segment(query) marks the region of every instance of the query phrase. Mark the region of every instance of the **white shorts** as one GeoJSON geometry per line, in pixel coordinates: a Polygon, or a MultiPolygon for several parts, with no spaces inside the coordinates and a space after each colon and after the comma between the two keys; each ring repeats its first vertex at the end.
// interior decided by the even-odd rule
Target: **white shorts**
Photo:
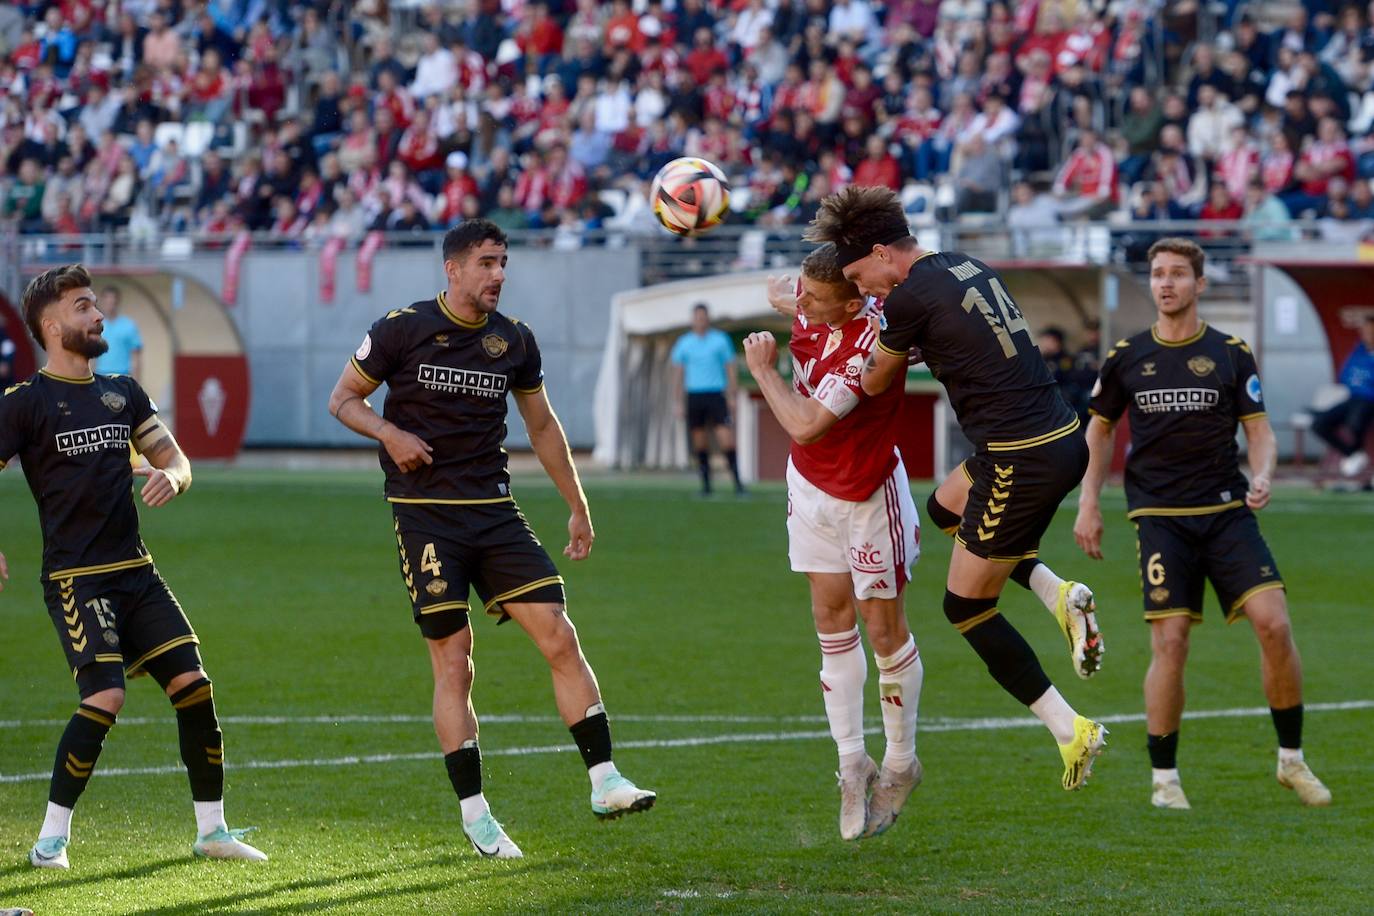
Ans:
{"type": "Polygon", "coordinates": [[[910,492],[906,471],[899,457],[893,472],[867,500],[860,502],[841,500],[817,488],[796,470],[789,458],[787,470],[789,555],[792,571],[808,573],[850,573],[856,598],[895,598],[910,579],[912,567],[919,557],[919,516],[910,492]]]}

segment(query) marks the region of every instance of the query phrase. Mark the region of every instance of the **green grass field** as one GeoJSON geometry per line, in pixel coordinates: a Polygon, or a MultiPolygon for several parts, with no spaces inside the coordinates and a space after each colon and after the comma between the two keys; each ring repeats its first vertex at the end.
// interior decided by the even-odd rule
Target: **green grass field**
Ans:
{"type": "MultiPolygon", "coordinates": [[[[1151,809],[1139,686],[1148,660],[1148,628],[1141,622],[1133,540],[1119,494],[1109,495],[1108,563],[1091,564],[1072,545],[1069,509],[1061,512],[1041,554],[1054,568],[1094,585],[1108,646],[1104,672],[1088,683],[1073,677],[1058,629],[1032,596],[1012,586],[1004,605],[1070,701],[1088,715],[1116,718],[1110,745],[1085,791],[1064,794],[1053,740],[995,685],[939,610],[950,543],[931,530],[906,603],[927,670],[918,745],[927,779],[892,832],[857,845],[838,840],[834,748],[824,725],[805,581],[787,570],[783,490],[762,485],[748,501],[695,501],[688,480],[602,478],[588,484],[599,539],[590,561],[564,564],[572,614],[604,691],[624,772],[661,793],[653,812],[606,824],[591,817],[585,773],[553,706],[546,669],[521,631],[476,620],[478,688],[488,799],[527,857],[511,864],[479,860],[466,842],[428,720],[430,670],[396,571],[395,543],[378,475],[203,471],[189,496],[145,516],[144,537],[198,630],[226,736],[230,825],[258,825],[253,841],[273,857],[262,866],[192,860],[193,819],[170,707],[151,681],[137,680],[75,817],[70,872],[37,872],[24,859],[41,819],[54,746],[77,698],[39,594],[37,516],[19,473],[0,476],[0,542],[12,574],[0,601],[5,660],[0,679],[0,903],[41,913],[407,913],[545,911],[916,912],[958,910],[1077,912],[1367,912],[1374,904],[1374,685],[1369,563],[1374,500],[1283,490],[1261,520],[1287,581],[1307,673],[1308,760],[1336,794],[1331,809],[1306,810],[1274,781],[1274,738],[1259,683],[1257,646],[1246,625],[1223,626],[1214,605],[1194,638],[1181,760],[1191,813],[1151,809]]],[[[552,487],[530,480],[516,492],[545,543],[561,550],[567,516],[552,487]]],[[[881,728],[874,698],[868,724],[881,728]]]]}

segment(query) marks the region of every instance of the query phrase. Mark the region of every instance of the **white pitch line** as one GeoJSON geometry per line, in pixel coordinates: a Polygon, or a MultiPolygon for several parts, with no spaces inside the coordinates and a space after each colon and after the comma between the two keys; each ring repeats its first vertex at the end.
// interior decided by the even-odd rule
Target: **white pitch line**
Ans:
{"type": "MultiPolygon", "coordinates": [[[[220,716],[219,721],[224,724],[254,725],[343,724],[428,724],[433,721],[430,715],[397,714],[393,715],[247,716],[220,716]]],[[[791,722],[825,723],[825,717],[816,715],[796,716],[694,715],[660,715],[612,714],[613,719],[618,722],[667,723],[714,723],[759,724],[791,722]]],[[[548,715],[492,714],[477,717],[482,724],[540,724],[561,722],[560,717],[548,715]]],[[[0,720],[0,728],[57,727],[66,725],[69,719],[35,719],[31,720],[0,720]]],[[[131,717],[118,718],[118,725],[159,725],[173,722],[172,717],[131,717]]]]}
{"type": "MultiPolygon", "coordinates": [[[[799,740],[813,740],[831,737],[828,730],[745,733],[677,738],[616,741],[616,747],[624,749],[662,749],[742,743],[766,743],[799,740]]],[[[225,768],[232,770],[275,769],[362,765],[439,759],[441,755],[433,751],[399,754],[357,755],[333,758],[295,759],[232,762],[225,768]]],[[[1032,717],[959,719],[936,718],[918,723],[918,730],[924,732],[986,731],[1041,726],[1040,720],[1032,717]]],[[[483,749],[483,757],[522,756],[572,752],[573,746],[563,743],[521,747],[483,749]]],[[[1184,719],[1251,717],[1269,715],[1267,706],[1185,712],[1184,719]]],[[[181,765],[96,770],[94,774],[105,777],[172,774],[183,772],[181,765]]],[[[1308,712],[1346,711],[1374,709],[1374,699],[1304,705],[1308,712]]],[[[51,778],[50,771],[0,776],[0,784],[42,781],[51,778]]],[[[1098,717],[1097,722],[1115,724],[1146,721],[1143,713],[1127,713],[1098,717]]],[[[879,734],[883,729],[875,727],[864,730],[866,734],[879,734]]]]}

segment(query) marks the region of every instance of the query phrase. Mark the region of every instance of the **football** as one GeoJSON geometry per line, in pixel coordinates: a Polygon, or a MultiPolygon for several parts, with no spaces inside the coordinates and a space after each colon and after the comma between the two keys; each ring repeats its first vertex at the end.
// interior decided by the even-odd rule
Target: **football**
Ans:
{"type": "Polygon", "coordinates": [[[665,228],[678,235],[690,236],[702,233],[717,225],[723,220],[729,204],[729,184],[722,171],[713,163],[697,157],[682,157],[665,164],[654,178],[650,193],[650,198],[654,215],[665,228]]]}

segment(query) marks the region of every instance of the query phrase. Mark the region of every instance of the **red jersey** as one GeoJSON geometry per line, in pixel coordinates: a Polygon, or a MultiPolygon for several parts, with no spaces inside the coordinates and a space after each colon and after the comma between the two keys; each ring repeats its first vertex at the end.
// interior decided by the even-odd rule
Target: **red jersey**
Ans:
{"type": "Polygon", "coordinates": [[[789,348],[792,356],[794,385],[803,396],[815,399],[840,418],[824,437],[810,445],[791,444],[791,461],[802,476],[821,490],[838,499],[860,503],[873,494],[893,472],[898,460],[896,449],[896,422],[903,395],[903,386],[896,383],[874,398],[864,394],[860,383],[861,371],[878,338],[866,319],[873,311],[871,306],[837,329],[824,325],[809,325],[800,313],[794,321],[789,348]]]}

